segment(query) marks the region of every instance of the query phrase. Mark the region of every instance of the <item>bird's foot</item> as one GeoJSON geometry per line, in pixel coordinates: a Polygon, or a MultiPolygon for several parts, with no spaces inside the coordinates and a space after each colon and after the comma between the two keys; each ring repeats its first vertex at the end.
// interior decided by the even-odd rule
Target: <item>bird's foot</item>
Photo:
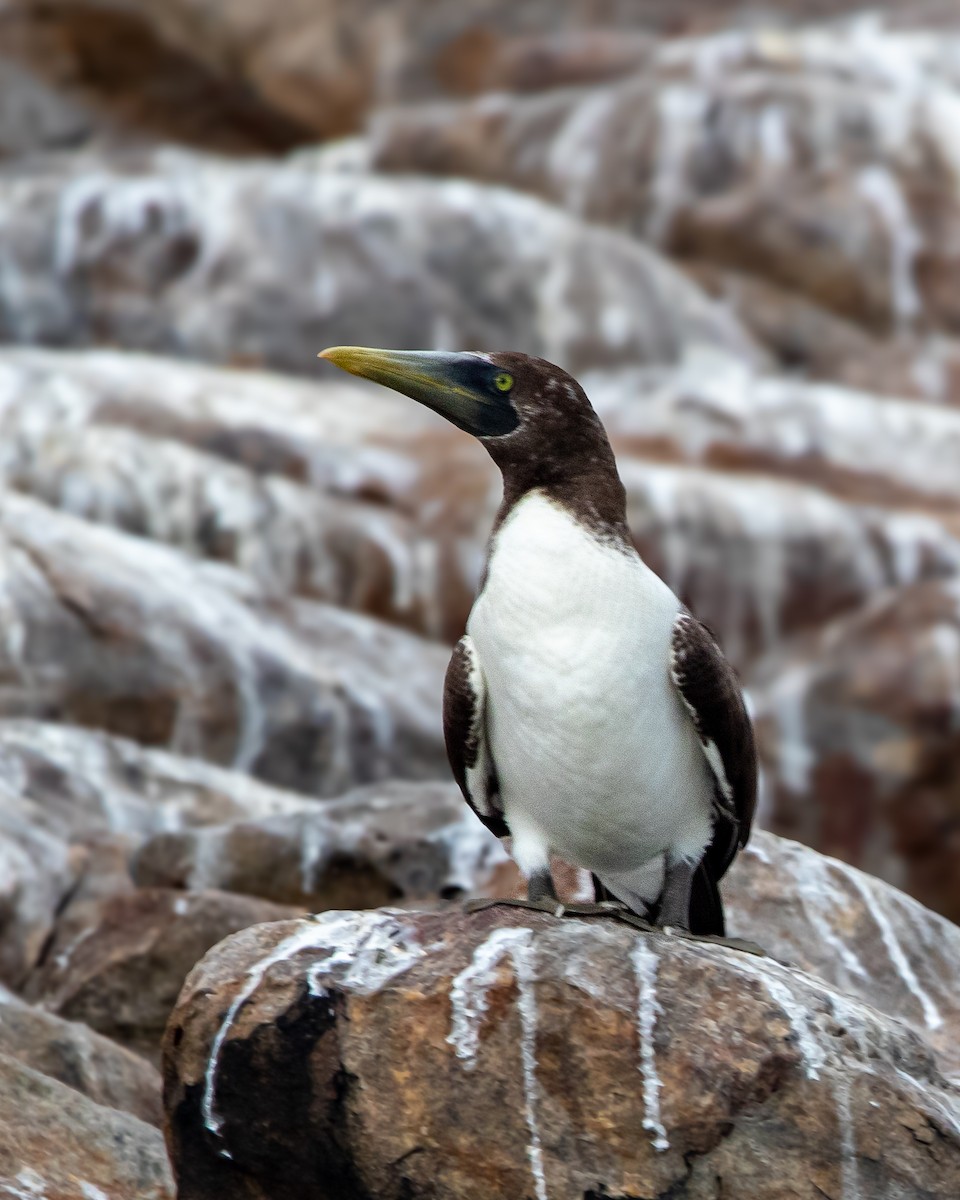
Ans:
{"type": "Polygon", "coordinates": [[[481,899],[466,901],[464,911],[474,913],[498,906],[527,909],[538,912],[542,912],[558,917],[577,917],[581,918],[602,917],[619,920],[641,930],[649,932],[656,930],[654,926],[619,901],[579,902],[566,903],[546,898],[536,899],[481,899]]]}
{"type": "Polygon", "coordinates": [[[476,899],[465,902],[464,911],[468,913],[475,913],[496,907],[520,908],[557,916],[563,915],[564,906],[559,900],[546,898],[536,899],[505,898],[501,899],[476,899]]]}
{"type": "Polygon", "coordinates": [[[703,935],[693,933],[689,930],[674,926],[662,926],[662,932],[688,940],[717,945],[760,957],[769,957],[766,951],[759,945],[747,939],[726,937],[708,934],[703,935]]]}

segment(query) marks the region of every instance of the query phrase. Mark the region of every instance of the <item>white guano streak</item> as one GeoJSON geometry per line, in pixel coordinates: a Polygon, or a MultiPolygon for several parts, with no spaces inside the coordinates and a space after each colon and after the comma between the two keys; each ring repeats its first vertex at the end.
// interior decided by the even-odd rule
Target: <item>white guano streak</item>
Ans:
{"type": "Polygon", "coordinates": [[[538,1200],[548,1200],[542,1148],[536,1114],[536,1105],[539,1089],[536,1077],[536,1033],[537,1025],[533,931],[528,928],[495,929],[486,940],[478,946],[469,965],[453,979],[450,992],[452,1012],[450,1033],[447,1038],[468,1071],[476,1065],[482,1019],[488,1008],[488,993],[496,981],[496,968],[505,955],[511,958],[518,989],[517,1006],[521,1024],[521,1055],[526,1119],[529,1135],[527,1154],[538,1200]]]}
{"type": "Polygon", "coordinates": [[[638,1027],[640,1050],[640,1069],[642,1074],[645,1111],[642,1126],[654,1135],[652,1144],[657,1153],[669,1150],[669,1141],[662,1121],[659,1095],[663,1085],[657,1072],[653,1034],[658,1014],[662,1011],[656,997],[656,981],[658,962],[656,954],[642,939],[638,938],[631,956],[639,988],[638,1027]]]}
{"type": "Polygon", "coordinates": [[[883,899],[870,885],[866,876],[845,864],[837,862],[837,866],[858,891],[863,899],[867,910],[875,921],[891,961],[908,990],[914,995],[921,1007],[927,1029],[936,1030],[942,1026],[943,1019],[932,999],[921,985],[895,933],[883,906],[883,899]]]}
{"type": "MultiPolygon", "coordinates": [[[[391,936],[402,931],[390,912],[335,913],[305,919],[298,930],[281,941],[269,955],[259,961],[248,971],[245,982],[230,1005],[215,1038],[207,1066],[201,1109],[206,1129],[221,1138],[224,1119],[216,1110],[216,1078],[223,1046],[239,1012],[256,991],[272,966],[292,958],[303,949],[329,950],[329,955],[311,966],[306,976],[311,996],[323,995],[319,976],[336,966],[350,966],[342,981],[355,987],[375,988],[410,966],[424,953],[421,946],[399,944],[391,936]]],[[[232,1158],[228,1149],[220,1148],[221,1157],[232,1158]]]]}

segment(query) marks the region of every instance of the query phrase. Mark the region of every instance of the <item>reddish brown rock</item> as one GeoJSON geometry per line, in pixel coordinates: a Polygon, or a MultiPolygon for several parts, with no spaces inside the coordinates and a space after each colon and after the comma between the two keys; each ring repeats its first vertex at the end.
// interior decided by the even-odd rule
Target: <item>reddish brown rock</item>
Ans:
{"type": "Polygon", "coordinates": [[[881,336],[824,308],[798,293],[759,277],[725,269],[706,262],[684,264],[695,280],[716,298],[728,305],[752,336],[771,353],[775,361],[785,370],[884,396],[913,397],[937,403],[960,404],[960,341],[942,335],[918,336],[902,331],[892,338],[887,332],[881,336]]]}
{"type": "Polygon", "coordinates": [[[956,580],[952,579],[883,593],[861,611],[823,627],[821,631],[759,664],[748,682],[754,702],[767,795],[766,820],[769,827],[880,875],[953,920],[960,919],[960,796],[955,785],[960,744],[957,737],[958,687],[960,676],[960,616],[956,580]]]}
{"type": "Polygon", "coordinates": [[[135,881],[142,887],[214,888],[301,906],[311,911],[372,908],[399,900],[421,902],[470,895],[501,894],[514,883],[515,873],[504,850],[466,805],[454,784],[405,784],[394,782],[360,789],[320,806],[305,804],[299,813],[182,832],[156,834],[137,854],[132,867],[135,881]]]}
{"type": "Polygon", "coordinates": [[[375,614],[432,636],[454,641],[461,631],[478,575],[477,544],[485,538],[494,507],[492,467],[480,446],[421,407],[384,390],[329,381],[316,385],[261,373],[222,370],[138,355],[106,352],[74,353],[11,349],[0,354],[0,476],[10,485],[75,514],[175,544],[191,554],[231,561],[253,576],[263,594],[281,598],[295,592],[375,614]]]}
{"type": "MultiPolygon", "coordinates": [[[[852,503],[818,487],[781,478],[690,466],[674,466],[621,455],[618,465],[627,490],[628,525],[645,560],[719,637],[727,654],[738,667],[745,668],[759,653],[781,644],[785,638],[868,603],[880,589],[926,579],[950,577],[960,565],[960,523],[896,506],[891,509],[852,503]]],[[[677,414],[677,429],[693,434],[702,416],[691,401],[688,422],[677,414]]],[[[718,442],[722,416],[716,413],[718,442]]]]}
{"type": "Polygon", "coordinates": [[[161,1134],[156,1129],[130,1115],[93,1102],[79,1092],[0,1053],[0,1194],[13,1200],[98,1200],[102,1197],[119,1200],[173,1200],[174,1188],[161,1134]]]}
{"type": "Polygon", "coordinates": [[[812,1184],[824,1193],[948,1198],[960,1185],[960,1093],[943,1079],[926,1045],[903,1025],[801,973],[744,953],[636,931],[612,921],[581,921],[494,910],[468,916],[395,913],[341,914],[247,931],[216,949],[190,974],[165,1039],[165,1098],[168,1142],[182,1200],[226,1193],[244,1200],[297,1196],[309,1200],[360,1195],[383,1200],[428,1193],[440,1200],[486,1200],[493,1195],[641,1197],[678,1191],[705,1200],[722,1177],[726,1189],[761,1200],[785,1200],[812,1184]]]}
{"type": "Polygon", "coordinates": [[[204,69],[197,59],[163,43],[147,25],[107,5],[92,5],[81,11],[66,4],[15,0],[0,11],[0,157],[74,148],[94,139],[121,146],[168,141],[182,142],[228,153],[252,153],[282,150],[308,137],[307,131],[257,99],[239,80],[227,80],[204,69]]]}
{"type": "Polygon", "coordinates": [[[24,992],[29,999],[70,1020],[78,1021],[151,1059],[155,1058],[161,1034],[185,977],[204,952],[231,933],[265,920],[278,920],[291,915],[295,910],[252,898],[215,892],[185,893],[160,889],[142,889],[109,896],[99,901],[81,900],[64,911],[44,963],[31,977],[24,992]]]}
{"type": "Polygon", "coordinates": [[[82,1024],[65,1021],[39,1007],[32,1006],[0,986],[0,1053],[68,1086],[98,1104],[123,1111],[153,1125],[161,1123],[160,1079],[155,1069],[139,1057],[82,1024]]]}

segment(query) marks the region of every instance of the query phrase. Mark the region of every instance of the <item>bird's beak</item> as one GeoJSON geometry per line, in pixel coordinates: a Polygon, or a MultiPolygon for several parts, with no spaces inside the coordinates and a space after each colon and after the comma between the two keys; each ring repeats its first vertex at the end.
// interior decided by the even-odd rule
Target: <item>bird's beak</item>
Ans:
{"type": "Polygon", "coordinates": [[[428,351],[397,351],[359,347],[333,347],[324,350],[318,356],[353,374],[381,384],[414,399],[440,414],[460,428],[479,437],[500,436],[517,428],[519,419],[507,396],[497,391],[493,382],[498,369],[480,354],[428,351]]]}

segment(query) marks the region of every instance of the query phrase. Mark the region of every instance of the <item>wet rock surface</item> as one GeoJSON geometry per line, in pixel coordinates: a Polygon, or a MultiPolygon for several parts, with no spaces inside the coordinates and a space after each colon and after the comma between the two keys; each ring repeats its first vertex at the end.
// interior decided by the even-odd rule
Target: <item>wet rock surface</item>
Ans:
{"type": "Polygon", "coordinates": [[[715,1179],[755,1197],[785,1197],[813,1184],[828,1194],[856,1187],[862,1194],[947,1197],[960,1179],[960,1093],[945,1080],[925,1043],[902,1024],[776,961],[599,920],[591,923],[496,909],[470,915],[343,914],[245,931],[207,956],[188,980],[166,1036],[164,1069],[168,1140],[182,1198],[226,1192],[245,1197],[315,1196],[327,1197],[431,1195],[473,1198],[492,1194],[645,1196],[680,1188],[691,1196],[715,1195],[715,1179]]]}

